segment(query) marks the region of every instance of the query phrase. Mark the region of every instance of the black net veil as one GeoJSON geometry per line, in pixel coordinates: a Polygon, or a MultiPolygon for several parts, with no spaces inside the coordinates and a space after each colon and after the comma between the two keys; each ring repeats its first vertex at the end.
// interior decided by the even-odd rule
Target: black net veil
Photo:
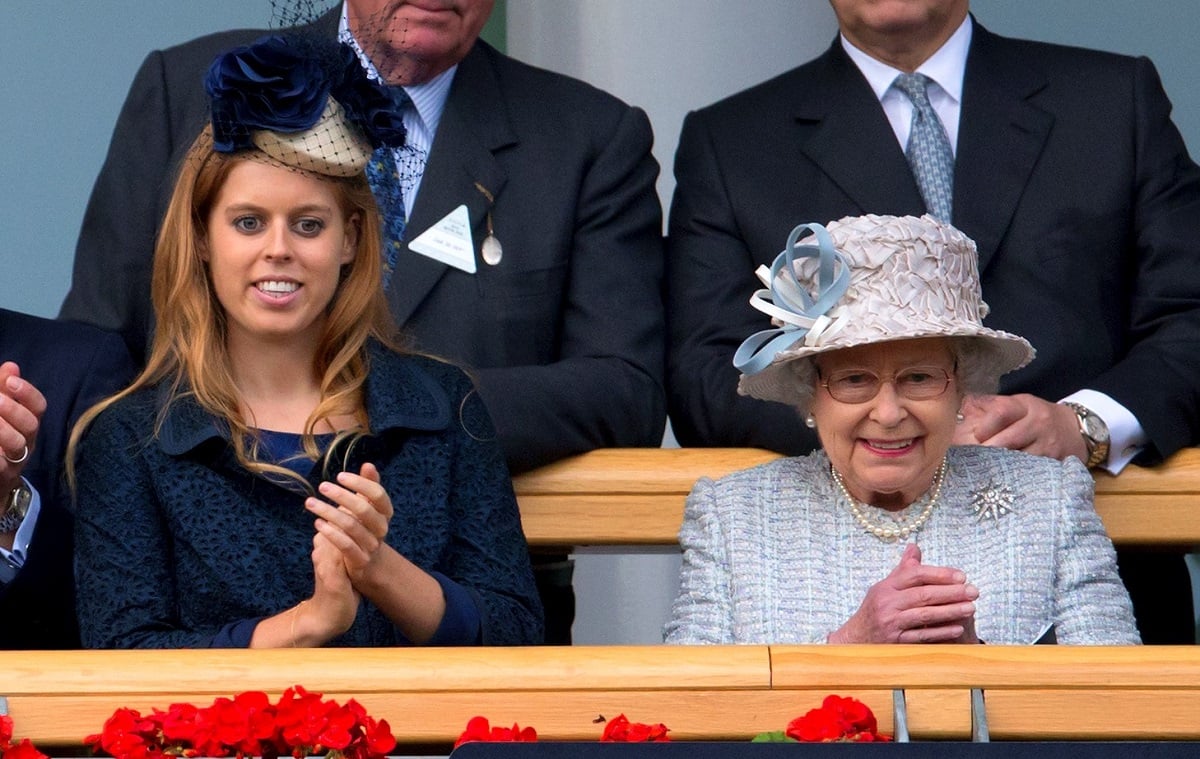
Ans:
{"type": "Polygon", "coordinates": [[[326,14],[340,9],[342,4],[341,0],[270,0],[270,28],[275,29],[287,29],[295,27],[301,27],[315,22],[326,14]]]}
{"type": "MultiPolygon", "coordinates": [[[[404,3],[399,0],[353,0],[346,4],[345,11],[355,47],[370,61],[369,70],[387,85],[413,81],[415,65],[407,53],[408,23],[401,11],[404,3]]],[[[343,9],[343,0],[270,0],[271,16],[271,29],[304,30],[316,26],[326,29],[335,29],[343,9]]]]}
{"type": "MultiPolygon", "coordinates": [[[[207,107],[206,121],[196,129],[201,135],[191,158],[203,158],[211,152],[237,155],[291,169],[334,177],[348,177],[362,173],[376,150],[383,148],[402,149],[407,135],[396,101],[396,88],[387,88],[364,58],[366,53],[350,40],[351,45],[339,40],[338,27],[342,3],[328,0],[271,0],[270,28],[225,35],[233,44],[219,52],[202,75],[207,107]]],[[[377,27],[383,27],[386,8],[378,14],[377,27]]],[[[375,33],[362,35],[373,40],[375,33]]]]}

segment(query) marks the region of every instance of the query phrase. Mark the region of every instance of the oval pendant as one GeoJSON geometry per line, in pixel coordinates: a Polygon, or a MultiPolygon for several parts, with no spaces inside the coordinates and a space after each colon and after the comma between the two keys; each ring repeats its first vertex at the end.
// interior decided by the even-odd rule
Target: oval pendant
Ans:
{"type": "Polygon", "coordinates": [[[501,244],[494,235],[488,235],[483,241],[481,245],[481,256],[485,263],[493,266],[499,264],[503,256],[503,252],[501,244]]]}

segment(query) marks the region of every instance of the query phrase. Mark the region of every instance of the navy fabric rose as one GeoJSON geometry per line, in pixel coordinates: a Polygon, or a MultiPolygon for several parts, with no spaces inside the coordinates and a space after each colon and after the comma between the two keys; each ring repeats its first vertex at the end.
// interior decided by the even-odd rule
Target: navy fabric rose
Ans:
{"type": "Polygon", "coordinates": [[[368,77],[353,49],[344,44],[307,38],[272,35],[220,55],[210,67],[204,82],[210,100],[215,151],[229,153],[253,147],[252,132],[259,130],[287,133],[301,132],[313,127],[321,117],[330,95],[341,105],[349,121],[359,127],[373,148],[403,146],[406,136],[401,115],[386,87],[368,77]]]}
{"type": "Polygon", "coordinates": [[[210,97],[215,150],[226,153],[252,147],[251,132],[262,129],[286,133],[298,132],[311,128],[321,116],[331,89],[331,79],[324,74],[320,61],[307,49],[279,35],[260,38],[253,45],[236,48],[219,56],[210,67],[205,80],[205,87],[210,97]]]}

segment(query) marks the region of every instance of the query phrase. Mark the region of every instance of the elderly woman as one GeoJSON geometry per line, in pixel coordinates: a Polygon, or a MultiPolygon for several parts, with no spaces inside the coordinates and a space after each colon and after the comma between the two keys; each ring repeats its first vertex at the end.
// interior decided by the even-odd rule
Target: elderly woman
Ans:
{"type": "Polygon", "coordinates": [[[994,447],[950,447],[964,394],[993,391],[999,376],[1032,360],[1033,348],[1018,336],[985,328],[974,243],[956,229],[929,218],[866,216],[798,227],[770,271],[759,270],[770,289],[757,292],[751,302],[784,326],[749,337],[735,356],[744,394],[797,407],[818,433],[823,449],[804,457],[782,459],[714,481],[700,480],[690,495],[680,539],[684,552],[681,586],[665,636],[671,643],[834,643],[937,642],[1026,644],[1051,639],[1070,644],[1138,644],[1128,595],[1118,577],[1113,548],[1093,507],[1091,476],[1075,458],[1063,462],[994,447]],[[816,244],[796,245],[811,230],[816,244]]]}

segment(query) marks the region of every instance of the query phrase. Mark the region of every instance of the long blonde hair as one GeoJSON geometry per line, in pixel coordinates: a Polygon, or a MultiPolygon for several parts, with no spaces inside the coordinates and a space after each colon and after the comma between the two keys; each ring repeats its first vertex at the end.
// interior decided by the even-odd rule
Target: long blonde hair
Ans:
{"type": "MultiPolygon", "coordinates": [[[[245,421],[226,346],[226,318],[201,254],[210,210],[233,165],[246,160],[275,161],[256,151],[226,154],[213,151],[211,128],[206,127],[190,148],[182,164],[155,248],[151,289],[156,326],[147,365],[129,387],[89,408],[72,430],[66,461],[69,483],[75,484],[74,462],[78,443],[90,423],[109,406],[137,391],[161,383],[169,383],[168,400],[160,410],[153,433],[156,438],[171,404],[185,396],[191,396],[205,411],[226,423],[237,460],[250,471],[307,483],[289,469],[257,459],[258,441],[245,421]]],[[[378,209],[364,174],[343,178],[309,174],[330,184],[347,220],[356,215],[359,226],[354,259],[343,268],[342,279],[333,297],[312,368],[320,380],[321,401],[305,422],[304,451],[315,460],[318,448],[312,435],[318,423],[336,416],[357,417],[362,431],[367,429],[362,387],[368,373],[366,343],[372,338],[397,351],[398,338],[381,285],[381,224],[378,209]]]]}

